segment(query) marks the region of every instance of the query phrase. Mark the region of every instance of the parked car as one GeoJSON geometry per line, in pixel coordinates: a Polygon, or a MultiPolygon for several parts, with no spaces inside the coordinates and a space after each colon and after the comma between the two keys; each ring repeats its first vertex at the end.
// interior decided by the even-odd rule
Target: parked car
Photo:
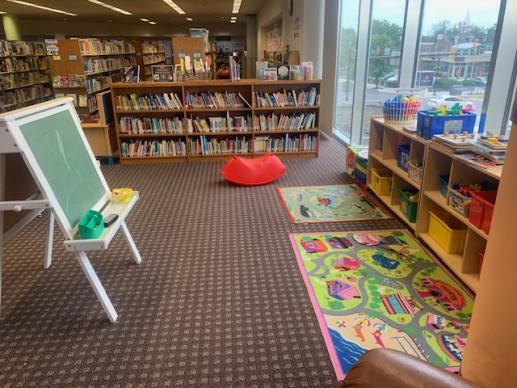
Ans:
{"type": "Polygon", "coordinates": [[[487,84],[487,77],[479,76],[481,77],[476,77],[473,79],[477,87],[478,86],[486,86],[487,84]]]}
{"type": "Polygon", "coordinates": [[[474,111],[474,105],[472,102],[468,101],[463,98],[458,96],[454,96],[450,95],[451,96],[447,96],[440,98],[433,98],[429,100],[429,106],[436,109],[438,106],[445,105],[449,109],[453,107],[456,103],[460,103],[462,105],[462,109],[465,113],[466,111],[470,112],[474,111]]]}

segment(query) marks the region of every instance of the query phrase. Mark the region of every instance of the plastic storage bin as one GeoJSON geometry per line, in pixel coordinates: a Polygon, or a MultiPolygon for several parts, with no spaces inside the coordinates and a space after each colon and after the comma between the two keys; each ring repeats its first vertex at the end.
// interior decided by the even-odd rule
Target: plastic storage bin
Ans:
{"type": "Polygon", "coordinates": [[[418,183],[420,183],[422,178],[422,173],[423,171],[421,162],[416,160],[411,160],[413,161],[409,161],[409,165],[408,174],[411,179],[418,183]]]}
{"type": "Polygon", "coordinates": [[[446,199],[448,198],[448,191],[449,175],[440,175],[439,177],[440,191],[441,195],[446,199]]]}
{"type": "Polygon", "coordinates": [[[363,172],[356,168],[353,172],[355,182],[360,186],[363,187],[366,185],[366,174],[363,173],[363,172]]]}
{"type": "Polygon", "coordinates": [[[497,194],[497,191],[475,191],[471,193],[472,195],[472,200],[470,205],[470,209],[469,220],[472,224],[481,229],[488,234],[490,229],[490,226],[497,194]]]}
{"type": "Polygon", "coordinates": [[[401,189],[400,192],[400,208],[402,212],[410,222],[415,222],[416,220],[418,206],[418,202],[411,201],[410,198],[411,197],[418,194],[417,190],[401,189]]]}
{"type": "Polygon", "coordinates": [[[429,211],[429,227],[428,232],[431,238],[442,248],[448,253],[452,254],[464,252],[463,251],[467,230],[463,227],[465,226],[457,220],[451,215],[444,211],[440,210],[429,211]]]}
{"type": "Polygon", "coordinates": [[[449,185],[448,192],[448,196],[447,201],[449,206],[456,211],[466,217],[469,217],[469,212],[470,206],[472,199],[470,196],[462,195],[459,191],[454,189],[449,185]]]}
{"type": "Polygon", "coordinates": [[[425,111],[419,111],[417,115],[417,134],[426,139],[431,139],[434,135],[441,134],[452,134],[457,133],[457,134],[465,132],[471,133],[473,132],[476,119],[476,113],[467,112],[461,115],[448,115],[444,116],[430,115],[425,111]]]}
{"type": "Polygon", "coordinates": [[[383,169],[372,168],[371,173],[372,173],[371,180],[371,187],[376,194],[385,196],[391,194],[392,176],[391,171],[383,169]]]}
{"type": "Polygon", "coordinates": [[[408,144],[401,144],[403,145],[398,145],[397,154],[397,166],[403,170],[407,172],[409,168],[409,163],[410,145],[408,144]]]}

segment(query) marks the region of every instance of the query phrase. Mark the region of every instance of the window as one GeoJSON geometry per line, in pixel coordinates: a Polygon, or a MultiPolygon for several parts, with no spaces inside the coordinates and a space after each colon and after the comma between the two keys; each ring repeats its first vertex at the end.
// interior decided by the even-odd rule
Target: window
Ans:
{"type": "Polygon", "coordinates": [[[393,95],[384,92],[399,86],[399,78],[404,22],[406,7],[406,0],[373,0],[368,65],[368,72],[364,107],[363,112],[363,143],[367,143],[371,115],[383,115],[382,106],[385,99],[393,95]]]}
{"type": "Polygon", "coordinates": [[[334,125],[338,132],[347,139],[351,139],[352,111],[352,107],[354,95],[356,55],[357,51],[357,41],[360,0],[341,1],[341,19],[339,35],[338,60],[336,79],[337,82],[334,115],[334,125]]]}
{"type": "Polygon", "coordinates": [[[445,102],[448,97],[455,96],[464,103],[471,104],[478,116],[478,122],[483,110],[485,93],[490,70],[500,4],[500,0],[496,0],[488,2],[477,2],[470,0],[433,0],[425,2],[422,22],[421,35],[415,81],[415,86],[429,89],[427,94],[422,103],[424,109],[438,106],[445,102]]]}

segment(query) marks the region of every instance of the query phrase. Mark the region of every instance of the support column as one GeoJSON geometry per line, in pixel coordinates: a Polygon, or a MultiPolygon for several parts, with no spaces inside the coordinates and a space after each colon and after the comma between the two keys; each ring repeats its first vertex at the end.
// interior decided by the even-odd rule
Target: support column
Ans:
{"type": "MultiPolygon", "coordinates": [[[[301,21],[302,36],[301,61],[312,61],[314,66],[314,78],[320,79],[322,77],[323,59],[323,47],[325,7],[325,0],[305,0],[303,3],[303,17],[301,21]]],[[[295,8],[297,4],[295,1],[295,8]]]]}
{"type": "Polygon", "coordinates": [[[257,60],[257,31],[257,19],[255,15],[248,15],[246,18],[246,33],[247,69],[247,78],[256,78],[255,72],[256,68],[255,64],[257,60]]]}
{"type": "Polygon", "coordinates": [[[17,15],[7,14],[3,14],[2,17],[2,22],[6,39],[6,40],[11,41],[18,40],[22,40],[21,31],[19,25],[19,21],[17,15]]]}

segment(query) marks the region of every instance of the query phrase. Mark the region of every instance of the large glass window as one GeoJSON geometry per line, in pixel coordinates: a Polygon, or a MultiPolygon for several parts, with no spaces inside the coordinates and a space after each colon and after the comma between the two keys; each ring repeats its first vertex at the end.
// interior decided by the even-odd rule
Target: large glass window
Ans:
{"type": "Polygon", "coordinates": [[[337,83],[334,116],[334,125],[337,130],[348,139],[351,139],[352,110],[352,105],[354,96],[355,74],[355,69],[357,49],[357,43],[360,0],[348,0],[341,2],[341,22],[339,34],[338,61],[336,80],[337,83]]]}
{"type": "Polygon", "coordinates": [[[404,22],[406,7],[406,0],[373,0],[368,63],[368,73],[366,87],[365,102],[363,112],[363,143],[367,143],[369,134],[370,116],[375,115],[382,115],[382,104],[385,99],[393,96],[388,91],[399,86],[399,78],[404,22]]]}
{"type": "Polygon", "coordinates": [[[423,87],[428,89],[427,97],[423,98],[423,108],[427,109],[441,105],[451,105],[458,101],[470,107],[480,117],[484,104],[485,91],[490,70],[500,4],[500,0],[484,1],[460,0],[453,1],[447,0],[425,1],[415,83],[416,87],[423,87]]]}

